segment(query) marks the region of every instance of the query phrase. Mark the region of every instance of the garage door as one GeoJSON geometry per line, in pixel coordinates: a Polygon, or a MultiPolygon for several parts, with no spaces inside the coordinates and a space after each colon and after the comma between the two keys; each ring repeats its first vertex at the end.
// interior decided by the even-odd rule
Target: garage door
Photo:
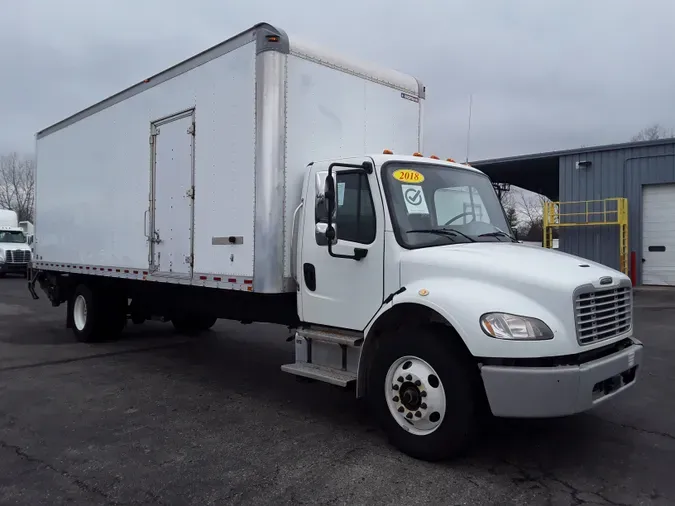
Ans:
{"type": "Polygon", "coordinates": [[[653,185],[645,186],[643,190],[643,224],[642,228],[643,242],[643,269],[642,282],[646,285],[675,285],[675,183],[665,185],[653,185]]]}

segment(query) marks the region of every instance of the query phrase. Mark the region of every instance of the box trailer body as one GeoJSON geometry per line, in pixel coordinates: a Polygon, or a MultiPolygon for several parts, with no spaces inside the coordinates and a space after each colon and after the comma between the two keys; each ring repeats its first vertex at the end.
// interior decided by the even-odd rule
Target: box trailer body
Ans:
{"type": "Polygon", "coordinates": [[[355,386],[357,396],[364,397],[395,446],[414,457],[435,460],[459,454],[470,442],[484,410],[501,417],[556,417],[586,411],[634,386],[642,360],[642,345],[633,335],[630,278],[605,266],[559,252],[522,245],[515,239],[489,177],[470,166],[421,154],[424,87],[414,77],[348,59],[298,41],[270,25],[262,24],[132,87],[37,134],[36,243],[28,287],[35,299],[38,282],[54,306],[67,303],[67,324],[81,341],[89,342],[118,335],[130,320],[137,325],[150,318],[170,321],[179,332],[197,333],[209,329],[218,318],[287,324],[294,332],[295,362],[282,365],[282,371],[343,387],[355,386]]]}
{"type": "Polygon", "coordinates": [[[88,270],[101,275],[268,293],[295,292],[291,277],[291,235],[293,211],[298,205],[307,162],[378,150],[387,145],[407,153],[420,150],[423,88],[412,76],[355,63],[291,39],[268,25],[260,25],[37,134],[37,265],[52,264],[66,271],[88,270]]]}

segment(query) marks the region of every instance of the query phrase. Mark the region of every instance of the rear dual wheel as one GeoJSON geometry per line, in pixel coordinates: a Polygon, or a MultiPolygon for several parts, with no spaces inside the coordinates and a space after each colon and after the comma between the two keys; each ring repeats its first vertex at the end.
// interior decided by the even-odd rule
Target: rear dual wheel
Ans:
{"type": "Polygon", "coordinates": [[[172,324],[177,332],[185,334],[198,334],[208,330],[215,325],[217,318],[209,315],[191,314],[181,314],[172,318],[172,324]]]}

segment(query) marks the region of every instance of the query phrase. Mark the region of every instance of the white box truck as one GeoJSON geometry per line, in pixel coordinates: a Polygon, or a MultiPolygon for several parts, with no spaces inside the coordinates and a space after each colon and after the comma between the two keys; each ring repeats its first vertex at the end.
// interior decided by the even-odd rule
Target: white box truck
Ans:
{"type": "Polygon", "coordinates": [[[31,250],[29,237],[25,232],[18,220],[18,216],[15,211],[7,209],[0,209],[0,278],[4,278],[9,273],[17,273],[26,276],[31,258],[31,250]]]}
{"type": "Polygon", "coordinates": [[[632,288],[628,278],[615,270],[566,254],[523,246],[515,241],[489,178],[470,166],[421,155],[423,86],[413,77],[348,59],[300,42],[268,24],[260,24],[228,40],[37,133],[36,253],[28,286],[35,298],[37,282],[54,305],[67,304],[67,324],[81,341],[90,342],[118,335],[129,320],[138,323],[150,318],[170,321],[179,332],[197,333],[211,327],[217,319],[284,324],[294,329],[295,363],[283,365],[282,371],[344,387],[354,386],[357,397],[365,397],[394,446],[414,457],[430,460],[450,458],[468,446],[482,413],[505,417],[551,417],[583,412],[635,385],[643,348],[632,332],[632,288]]]}

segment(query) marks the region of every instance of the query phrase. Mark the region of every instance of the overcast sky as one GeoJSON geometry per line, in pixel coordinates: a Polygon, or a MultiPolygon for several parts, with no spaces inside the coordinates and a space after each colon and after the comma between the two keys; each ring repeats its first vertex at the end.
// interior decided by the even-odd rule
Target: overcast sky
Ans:
{"type": "Polygon", "coordinates": [[[287,1],[163,0],[0,0],[0,153],[12,150],[32,152],[34,132],[264,20],[293,34],[350,55],[369,60],[415,75],[426,84],[425,152],[465,159],[469,93],[474,95],[470,160],[623,141],[653,121],[675,129],[675,67],[672,56],[675,45],[675,0],[423,0],[403,2],[395,0],[287,1]]]}

